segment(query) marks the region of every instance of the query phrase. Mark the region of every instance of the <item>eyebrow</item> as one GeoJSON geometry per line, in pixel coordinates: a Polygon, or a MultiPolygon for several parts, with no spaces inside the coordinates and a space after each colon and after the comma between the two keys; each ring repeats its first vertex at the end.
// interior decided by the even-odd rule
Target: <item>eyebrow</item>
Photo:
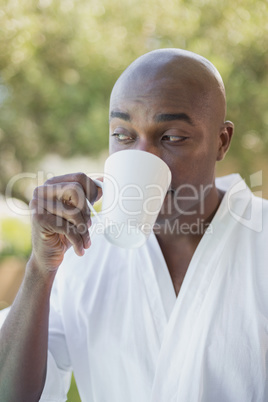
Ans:
{"type": "MultiPolygon", "coordinates": [[[[153,119],[157,122],[163,122],[179,120],[184,121],[193,126],[194,126],[194,124],[192,120],[187,114],[183,113],[176,113],[174,114],[157,114],[153,119]]],[[[110,120],[114,118],[118,118],[125,121],[131,121],[131,117],[129,113],[122,112],[118,111],[111,111],[110,116],[110,120]]]]}
{"type": "Polygon", "coordinates": [[[114,118],[118,118],[126,121],[131,121],[131,118],[129,114],[124,112],[116,111],[111,111],[110,116],[110,120],[114,118]]]}
{"type": "Polygon", "coordinates": [[[187,114],[183,113],[177,113],[173,114],[160,114],[156,115],[154,119],[155,119],[156,122],[165,122],[169,121],[180,120],[184,121],[193,126],[194,126],[194,124],[192,120],[187,114]]]}

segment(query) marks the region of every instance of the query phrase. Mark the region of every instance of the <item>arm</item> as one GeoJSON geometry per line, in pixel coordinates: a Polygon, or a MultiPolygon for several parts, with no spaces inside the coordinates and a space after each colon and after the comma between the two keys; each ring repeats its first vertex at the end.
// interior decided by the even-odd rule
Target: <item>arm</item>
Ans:
{"type": "Polygon", "coordinates": [[[24,279],[10,312],[0,332],[0,399],[6,402],[21,401],[38,401],[44,387],[46,372],[48,333],[49,300],[51,289],[57,270],[63,259],[64,254],[69,247],[73,246],[78,255],[84,255],[84,249],[90,246],[88,230],[90,223],[90,212],[87,206],[86,198],[92,201],[98,196],[98,190],[94,183],[86,176],[82,174],[63,176],[49,180],[42,186],[36,189],[30,205],[32,212],[32,238],[33,248],[31,257],[27,265],[24,279]]]}

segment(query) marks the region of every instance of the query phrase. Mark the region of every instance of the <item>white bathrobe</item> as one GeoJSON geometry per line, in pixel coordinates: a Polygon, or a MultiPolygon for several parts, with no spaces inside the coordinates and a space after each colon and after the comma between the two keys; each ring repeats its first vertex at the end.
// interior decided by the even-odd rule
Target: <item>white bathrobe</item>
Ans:
{"type": "Polygon", "coordinates": [[[227,191],[214,218],[195,251],[177,299],[166,264],[155,236],[151,235],[147,243],[139,249],[128,251],[110,245],[103,237],[95,232],[92,236],[92,245],[84,257],[78,257],[70,250],[58,272],[51,297],[49,351],[47,381],[41,400],[59,402],[65,401],[73,369],[82,402],[268,402],[268,202],[254,196],[238,175],[231,175],[217,180],[217,187],[227,191]]]}

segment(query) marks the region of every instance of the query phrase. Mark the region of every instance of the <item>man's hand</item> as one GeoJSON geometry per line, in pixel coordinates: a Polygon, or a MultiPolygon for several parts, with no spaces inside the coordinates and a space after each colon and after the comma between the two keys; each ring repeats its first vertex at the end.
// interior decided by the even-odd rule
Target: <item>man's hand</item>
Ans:
{"type": "Polygon", "coordinates": [[[32,215],[32,253],[30,261],[43,270],[50,271],[55,271],[61,263],[67,249],[73,246],[77,255],[82,256],[91,243],[88,230],[91,224],[90,213],[87,203],[86,198],[93,204],[101,195],[101,191],[89,177],[82,173],[76,173],[55,177],[46,181],[44,185],[36,188],[34,191],[33,198],[30,204],[32,215]]]}
{"type": "Polygon", "coordinates": [[[33,246],[31,258],[27,265],[23,282],[0,333],[0,401],[39,401],[45,382],[47,359],[48,331],[50,295],[55,275],[67,249],[72,245],[78,255],[84,255],[84,249],[90,246],[88,228],[91,224],[90,217],[90,211],[87,204],[87,199],[92,203],[101,196],[102,192],[85,174],[79,173],[56,177],[47,181],[44,185],[36,188],[30,206],[32,213],[32,240],[33,246]]]}

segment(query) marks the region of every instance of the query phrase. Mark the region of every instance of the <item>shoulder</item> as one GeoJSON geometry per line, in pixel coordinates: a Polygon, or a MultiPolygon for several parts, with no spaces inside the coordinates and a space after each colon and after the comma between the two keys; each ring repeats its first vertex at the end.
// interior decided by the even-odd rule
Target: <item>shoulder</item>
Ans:
{"type": "Polygon", "coordinates": [[[257,232],[262,233],[263,233],[263,236],[266,236],[266,240],[267,240],[268,230],[268,200],[252,195],[251,212],[251,217],[250,217],[252,221],[257,220],[258,224],[259,224],[257,232]]]}

